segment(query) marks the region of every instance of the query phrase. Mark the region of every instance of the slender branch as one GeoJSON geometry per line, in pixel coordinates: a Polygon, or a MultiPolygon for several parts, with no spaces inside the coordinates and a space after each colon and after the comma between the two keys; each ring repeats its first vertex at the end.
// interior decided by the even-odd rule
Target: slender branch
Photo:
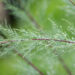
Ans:
{"type": "Polygon", "coordinates": [[[75,44],[75,41],[71,41],[65,40],[53,39],[31,39],[34,40],[50,40],[60,42],[68,43],[75,44]]]}
{"type": "Polygon", "coordinates": [[[40,75],[44,75],[43,72],[42,72],[31,62],[25,57],[23,57],[23,55],[16,50],[13,51],[25,61],[28,63],[26,64],[28,64],[34,68],[40,75]]]}
{"type": "Polygon", "coordinates": [[[68,67],[66,63],[65,65],[65,62],[63,58],[56,53],[56,50],[54,50],[53,53],[58,56],[58,59],[61,63],[63,67],[66,71],[68,74],[68,75],[72,75],[72,73],[68,67]]]}
{"type": "Polygon", "coordinates": [[[62,57],[59,56],[58,58],[64,68],[68,74],[68,75],[72,75],[72,73],[68,67],[66,63],[65,65],[65,62],[62,57]]]}
{"type": "MultiPolygon", "coordinates": [[[[66,43],[75,44],[75,41],[62,40],[54,39],[28,39],[31,40],[35,41],[33,40],[37,41],[36,40],[40,41],[38,40],[43,41],[44,40],[48,41],[52,40],[50,41],[62,42],[66,43]]],[[[23,41],[24,43],[25,40],[29,40],[27,39],[23,39],[21,40],[12,40],[4,41],[0,41],[0,44],[5,44],[10,42],[14,42],[23,41]]]]}
{"type": "Polygon", "coordinates": [[[75,7],[75,4],[72,0],[68,0],[74,5],[75,7]]]}

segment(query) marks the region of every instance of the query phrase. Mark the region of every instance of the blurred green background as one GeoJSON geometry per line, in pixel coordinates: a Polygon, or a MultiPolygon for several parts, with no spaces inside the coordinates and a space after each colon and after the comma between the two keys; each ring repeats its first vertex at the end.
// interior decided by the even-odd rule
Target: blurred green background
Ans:
{"type": "MultiPolygon", "coordinates": [[[[16,28],[17,28],[21,31],[22,30],[26,30],[33,33],[38,32],[41,37],[42,35],[41,33],[46,33],[42,36],[46,35],[45,34],[49,36],[45,38],[47,38],[67,40],[70,40],[75,41],[75,6],[68,0],[29,0],[25,1],[23,0],[21,3],[21,7],[23,8],[17,9],[19,8],[9,5],[8,5],[9,7],[8,8],[12,10],[13,10],[13,14],[15,15],[17,20],[16,20],[14,24],[16,28]]],[[[25,55],[26,57],[44,73],[44,75],[75,75],[75,44],[68,44],[57,42],[58,43],[54,42],[50,44],[53,45],[54,48],[45,48],[43,45],[38,48],[38,45],[36,45],[36,48],[34,48],[35,42],[31,42],[33,43],[24,43],[29,45],[27,50],[29,51],[29,49],[33,48],[27,55],[25,55]],[[65,68],[64,68],[62,63],[59,59],[60,55],[64,61],[64,62],[67,66],[69,70],[68,72],[65,68]],[[58,56],[50,52],[54,50],[53,49],[57,51],[58,55],[58,56]],[[71,74],[69,72],[70,70],[71,74]],[[43,48],[42,50],[40,49],[43,48]]],[[[10,54],[0,57],[0,75],[40,75],[39,73],[18,56],[17,55],[15,56],[10,53],[10,54]]],[[[27,37],[23,34],[18,32],[18,34],[22,37],[27,37]]],[[[21,49],[21,45],[25,44],[23,43],[21,43],[20,47],[17,49],[21,49]]],[[[29,35],[29,37],[33,36],[34,35],[29,35]]],[[[27,48],[23,46],[23,49],[27,48]]],[[[38,39],[39,36],[36,34],[38,39]]],[[[42,42],[43,44],[46,42],[42,42]]],[[[37,44],[39,42],[38,40],[37,44]]],[[[16,37],[18,36],[13,36],[16,37]]],[[[75,2],[74,0],[73,1],[75,2]]]]}

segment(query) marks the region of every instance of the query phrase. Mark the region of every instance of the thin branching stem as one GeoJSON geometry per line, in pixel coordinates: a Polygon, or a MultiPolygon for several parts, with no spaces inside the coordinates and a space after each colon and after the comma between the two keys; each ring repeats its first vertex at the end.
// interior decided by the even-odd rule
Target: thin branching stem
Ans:
{"type": "Polygon", "coordinates": [[[40,75],[44,75],[43,72],[42,72],[31,62],[29,60],[16,50],[13,51],[25,61],[28,63],[26,64],[28,64],[34,68],[40,75]]]}
{"type": "MultiPolygon", "coordinates": [[[[62,42],[66,43],[75,44],[75,41],[62,40],[56,39],[28,39],[31,40],[36,41],[36,40],[40,41],[38,40],[43,41],[44,40],[49,41],[62,42]]],[[[23,41],[24,43],[25,40],[29,40],[27,39],[23,39],[21,40],[12,40],[4,41],[0,41],[0,44],[5,44],[10,42],[14,42],[23,41]]]]}
{"type": "Polygon", "coordinates": [[[58,60],[59,60],[63,67],[66,71],[68,75],[72,75],[72,73],[68,66],[67,65],[62,57],[58,55],[59,54],[55,51],[57,50],[54,50],[53,53],[58,56],[58,60]]]}
{"type": "Polygon", "coordinates": [[[75,44],[75,41],[71,41],[65,40],[53,39],[31,39],[34,40],[46,40],[51,41],[49,40],[60,42],[68,43],[75,44]]]}
{"type": "Polygon", "coordinates": [[[65,62],[63,58],[59,56],[58,55],[58,59],[61,63],[64,68],[68,74],[68,75],[72,75],[72,73],[70,69],[68,67],[66,63],[65,65],[65,62]]]}

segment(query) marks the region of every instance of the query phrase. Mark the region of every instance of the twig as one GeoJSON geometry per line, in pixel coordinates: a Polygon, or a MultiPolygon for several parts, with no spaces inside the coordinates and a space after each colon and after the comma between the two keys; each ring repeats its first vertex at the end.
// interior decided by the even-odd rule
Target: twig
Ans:
{"type": "Polygon", "coordinates": [[[63,67],[66,71],[68,74],[68,75],[72,75],[72,73],[68,67],[66,63],[65,65],[65,62],[63,58],[56,53],[56,50],[54,50],[53,53],[58,56],[58,59],[61,63],[63,67]]]}
{"type": "Polygon", "coordinates": [[[17,51],[15,49],[14,51],[15,53],[23,59],[23,60],[27,62],[27,64],[28,64],[34,68],[40,75],[44,75],[43,72],[41,72],[33,63],[32,65],[32,61],[31,63],[26,57],[23,57],[23,55],[17,51]]]}
{"type": "Polygon", "coordinates": [[[68,75],[72,75],[72,73],[68,67],[65,63],[65,61],[61,58],[63,57],[58,56],[58,58],[64,68],[68,74],[68,75]]]}
{"type": "Polygon", "coordinates": [[[75,41],[69,41],[65,40],[53,39],[31,39],[34,40],[50,40],[59,42],[63,42],[68,43],[75,44],[75,41]]]}
{"type": "MultiPolygon", "coordinates": [[[[66,43],[75,44],[75,41],[71,41],[63,40],[53,39],[30,39],[28,40],[32,40],[35,41],[33,40],[37,41],[36,40],[40,41],[38,40],[43,41],[44,40],[48,41],[52,40],[50,41],[62,42],[66,43]]],[[[21,39],[23,40],[12,40],[4,41],[0,41],[0,44],[4,44],[12,42],[24,41],[23,42],[27,40],[29,39],[21,39]]]]}
{"type": "Polygon", "coordinates": [[[75,4],[72,0],[68,0],[74,5],[75,7],[75,4]]]}

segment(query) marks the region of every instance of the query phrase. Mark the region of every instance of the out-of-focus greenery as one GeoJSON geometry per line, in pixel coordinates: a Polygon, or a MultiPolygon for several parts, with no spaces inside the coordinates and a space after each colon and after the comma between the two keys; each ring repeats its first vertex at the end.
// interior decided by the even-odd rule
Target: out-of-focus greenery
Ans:
{"type": "Polygon", "coordinates": [[[66,0],[28,0],[27,3],[23,0],[21,4],[22,9],[15,6],[8,4],[7,8],[13,10],[13,14],[16,16],[17,22],[18,23],[15,23],[16,26],[17,27],[12,30],[11,27],[7,28],[0,27],[0,29],[7,37],[7,39],[0,38],[1,41],[12,40],[16,40],[27,39],[29,40],[22,41],[18,41],[11,43],[4,44],[0,44],[1,45],[0,55],[0,75],[40,75],[34,68],[29,65],[21,58],[16,54],[12,51],[14,50],[18,50],[18,52],[23,54],[23,56],[27,58],[30,61],[44,73],[44,75],[70,75],[70,74],[66,71],[61,62],[60,60],[59,62],[59,57],[61,57],[64,61],[66,65],[72,74],[71,75],[74,75],[75,75],[75,44],[65,43],[53,41],[45,41],[39,40],[35,41],[30,39],[41,38],[45,38],[65,40],[75,41],[75,6],[68,0],[64,1],[66,0]],[[56,51],[57,55],[52,51],[56,51]],[[37,25],[41,25],[40,26],[38,29],[37,25]],[[32,19],[33,17],[35,20],[34,22],[32,19]],[[28,12],[30,15],[32,16],[28,16],[28,12]],[[37,22],[37,24],[33,23],[36,22],[37,22]],[[7,45],[9,45],[10,44],[9,48],[7,45]]]}

